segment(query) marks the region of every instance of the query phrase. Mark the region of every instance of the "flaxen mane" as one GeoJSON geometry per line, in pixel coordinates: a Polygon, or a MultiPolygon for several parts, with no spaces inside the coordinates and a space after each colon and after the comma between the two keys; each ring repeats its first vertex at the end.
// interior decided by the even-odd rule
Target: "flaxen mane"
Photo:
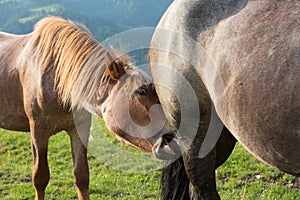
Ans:
{"type": "Polygon", "coordinates": [[[99,44],[92,36],[86,27],[82,25],[56,17],[47,17],[38,22],[35,27],[30,44],[30,48],[32,49],[35,63],[39,68],[42,74],[50,70],[55,70],[55,83],[59,94],[64,104],[70,103],[73,108],[75,107],[80,108],[85,101],[91,101],[99,86],[100,81],[102,80],[104,76],[107,76],[105,64],[105,57],[106,49],[99,44]]]}

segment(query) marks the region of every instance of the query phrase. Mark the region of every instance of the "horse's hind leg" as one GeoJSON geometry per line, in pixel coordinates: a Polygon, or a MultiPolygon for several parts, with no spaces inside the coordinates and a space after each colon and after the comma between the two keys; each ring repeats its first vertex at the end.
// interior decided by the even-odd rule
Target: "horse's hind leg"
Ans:
{"type": "MultiPolygon", "coordinates": [[[[183,166],[183,158],[181,157],[167,166],[163,168],[162,172],[161,187],[161,200],[186,200],[190,199],[189,196],[189,185],[190,181],[187,176],[185,170],[183,166]]],[[[216,168],[223,164],[227,159],[230,155],[235,146],[236,140],[230,133],[227,128],[223,127],[223,130],[221,136],[218,141],[216,145],[216,164],[215,168],[216,168]]]]}
{"type": "Polygon", "coordinates": [[[188,149],[183,155],[185,165],[185,169],[188,177],[192,185],[191,198],[194,200],[217,200],[221,199],[216,190],[215,169],[215,161],[216,152],[215,147],[205,158],[199,158],[199,152],[200,148],[199,146],[201,140],[196,136],[192,144],[188,149]]]}
{"type": "Polygon", "coordinates": [[[41,126],[37,126],[33,123],[32,122],[31,129],[31,144],[33,156],[33,162],[32,181],[35,188],[36,194],[36,200],[43,200],[45,195],[45,190],[47,185],[49,181],[50,173],[48,165],[47,157],[48,143],[50,136],[49,132],[46,130],[36,127],[43,127],[41,126]]]}

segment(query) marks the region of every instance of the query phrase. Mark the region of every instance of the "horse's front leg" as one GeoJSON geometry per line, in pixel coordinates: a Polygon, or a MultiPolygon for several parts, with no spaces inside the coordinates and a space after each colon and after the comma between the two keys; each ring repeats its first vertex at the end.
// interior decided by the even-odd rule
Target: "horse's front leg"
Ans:
{"type": "Polygon", "coordinates": [[[73,162],[74,166],[74,178],[76,185],[78,189],[78,199],[81,200],[88,200],[89,198],[89,193],[88,189],[89,185],[89,170],[87,156],[87,147],[89,135],[90,127],[90,118],[88,115],[86,119],[84,122],[80,123],[76,123],[76,127],[70,130],[68,130],[68,134],[70,135],[72,151],[73,162]]]}
{"type": "Polygon", "coordinates": [[[47,185],[49,181],[50,173],[48,165],[47,156],[48,147],[48,143],[50,136],[50,132],[42,128],[40,128],[44,126],[37,125],[34,121],[30,126],[31,134],[31,143],[33,158],[34,163],[33,161],[32,181],[35,188],[36,194],[36,200],[43,200],[45,195],[45,190],[47,185]]]}

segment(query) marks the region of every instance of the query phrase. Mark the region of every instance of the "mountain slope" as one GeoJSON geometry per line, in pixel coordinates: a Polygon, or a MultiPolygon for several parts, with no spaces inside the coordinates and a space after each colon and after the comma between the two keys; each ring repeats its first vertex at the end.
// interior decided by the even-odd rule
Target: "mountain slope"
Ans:
{"type": "Polygon", "coordinates": [[[172,1],[168,0],[100,0],[42,0],[0,0],[0,30],[3,31],[15,33],[27,33],[32,31],[34,25],[40,18],[51,15],[63,17],[84,23],[93,33],[97,39],[101,41],[110,36],[127,29],[136,27],[155,26],[158,21],[165,10],[172,1]]]}

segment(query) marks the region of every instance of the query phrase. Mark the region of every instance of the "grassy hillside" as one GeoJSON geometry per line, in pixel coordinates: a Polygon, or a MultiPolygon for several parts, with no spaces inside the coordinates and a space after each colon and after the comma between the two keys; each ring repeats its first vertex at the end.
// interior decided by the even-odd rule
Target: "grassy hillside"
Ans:
{"type": "Polygon", "coordinates": [[[25,1],[6,1],[4,2],[0,1],[0,30],[8,32],[21,34],[22,33],[28,33],[32,31],[35,23],[40,19],[46,16],[52,15],[55,16],[60,16],[69,19],[75,20],[85,24],[92,32],[96,38],[100,41],[110,36],[122,31],[126,29],[126,27],[101,19],[90,17],[87,15],[83,15],[73,11],[61,4],[55,3],[55,1],[49,3],[42,1],[41,2],[37,1],[23,0],[25,1]]]}
{"type": "Polygon", "coordinates": [[[165,10],[171,2],[171,0],[154,0],[150,1],[146,0],[100,0],[102,1],[96,0],[45,0],[41,1],[37,0],[0,0],[0,30],[3,31],[15,33],[26,33],[31,32],[35,23],[41,18],[50,15],[59,16],[84,23],[92,32],[98,41],[102,41],[108,37],[133,27],[155,26],[158,21],[165,10]]]}
{"type": "MultiPolygon", "coordinates": [[[[95,38],[100,42],[116,34],[132,28],[141,27],[154,27],[158,22],[165,10],[172,1],[173,0],[150,0],[152,1],[144,0],[77,0],[0,0],[0,31],[15,33],[17,34],[28,33],[32,31],[35,23],[40,19],[48,15],[59,16],[85,24],[90,30],[95,38]]],[[[134,57],[137,65],[144,64],[147,59],[148,51],[141,50],[141,52],[136,52],[130,55],[134,57]]]]}
{"type": "MultiPolygon", "coordinates": [[[[91,143],[89,153],[90,177],[91,177],[90,190],[92,200],[106,199],[131,200],[149,199],[150,200],[159,200],[160,183],[160,171],[157,167],[156,162],[148,157],[132,148],[126,147],[114,140],[106,130],[102,121],[96,121],[93,126],[91,143]]],[[[218,190],[223,200],[238,200],[242,199],[247,200],[300,200],[300,191],[296,186],[294,177],[278,171],[263,164],[256,159],[247,152],[238,144],[233,153],[227,162],[217,170],[217,180],[218,190]]],[[[6,200],[23,199],[34,199],[34,191],[31,181],[31,170],[32,162],[29,138],[29,134],[0,130],[0,199],[6,200]]],[[[77,196],[72,173],[73,169],[71,155],[69,138],[66,133],[59,133],[51,138],[50,142],[48,158],[51,172],[51,179],[46,191],[48,200],[57,200],[76,199],[77,196]]]]}

